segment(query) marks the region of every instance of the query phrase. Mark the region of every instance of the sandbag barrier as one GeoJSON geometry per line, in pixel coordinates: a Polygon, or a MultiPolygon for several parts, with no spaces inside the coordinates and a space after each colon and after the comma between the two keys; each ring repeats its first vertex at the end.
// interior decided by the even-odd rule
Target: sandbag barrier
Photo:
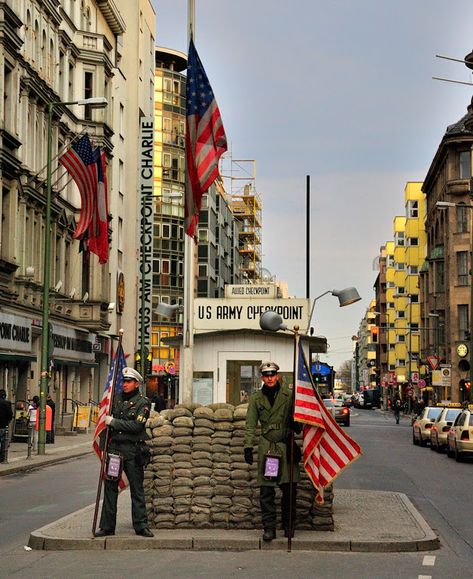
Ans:
{"type": "MultiPolygon", "coordinates": [[[[251,467],[244,462],[243,445],[247,404],[235,406],[223,402],[206,406],[194,405],[178,405],[173,409],[152,413],[147,423],[152,460],[145,472],[145,490],[149,522],[152,528],[199,528],[252,529],[261,527],[256,459],[251,467]]],[[[301,480],[298,485],[296,529],[334,531],[333,510],[333,490],[331,486],[325,490],[323,506],[316,504],[313,486],[301,466],[301,480]]],[[[277,489],[277,504],[280,512],[279,489],[277,489]]]]}

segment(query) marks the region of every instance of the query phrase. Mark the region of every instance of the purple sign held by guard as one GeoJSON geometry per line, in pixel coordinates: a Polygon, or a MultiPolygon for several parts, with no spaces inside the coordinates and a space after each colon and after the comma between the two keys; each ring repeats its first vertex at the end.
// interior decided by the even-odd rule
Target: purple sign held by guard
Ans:
{"type": "Polygon", "coordinates": [[[267,456],[265,462],[264,477],[273,478],[277,478],[279,473],[279,457],[275,457],[267,456]]]}
{"type": "Polygon", "coordinates": [[[118,455],[108,454],[108,463],[106,476],[112,478],[119,478],[121,471],[121,457],[118,455]]]}

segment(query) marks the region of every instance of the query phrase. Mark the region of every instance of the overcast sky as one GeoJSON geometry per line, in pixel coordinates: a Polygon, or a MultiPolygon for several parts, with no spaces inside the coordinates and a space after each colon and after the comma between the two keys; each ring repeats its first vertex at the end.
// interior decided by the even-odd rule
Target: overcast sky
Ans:
{"type": "MultiPolygon", "coordinates": [[[[305,224],[306,174],[311,175],[311,298],[330,290],[355,285],[363,299],[354,305],[339,309],[337,299],[328,295],[317,301],[312,322],[316,334],[328,337],[329,349],[323,360],[336,367],[351,356],[352,339],[371,299],[377,274],[372,265],[382,244],[391,239],[394,215],[404,215],[403,193],[406,181],[422,181],[447,126],[463,116],[472,94],[472,87],[431,80],[433,75],[470,82],[473,76],[464,65],[435,58],[436,53],[461,58],[473,49],[473,4],[471,0],[282,0],[196,0],[196,45],[219,105],[234,159],[255,159],[257,164],[256,187],[263,199],[263,264],[275,277],[288,282],[290,294],[305,298],[306,286],[305,224]]],[[[157,15],[157,44],[187,52],[187,0],[153,0],[157,15]]]]}

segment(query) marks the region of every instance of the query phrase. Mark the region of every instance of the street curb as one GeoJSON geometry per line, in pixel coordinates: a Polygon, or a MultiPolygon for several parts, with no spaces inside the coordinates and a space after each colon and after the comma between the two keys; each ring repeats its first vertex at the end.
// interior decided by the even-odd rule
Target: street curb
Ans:
{"type": "MultiPolygon", "coordinates": [[[[3,465],[0,466],[0,477],[23,472],[27,472],[53,464],[55,464],[90,454],[94,451],[90,448],[86,448],[84,449],[74,449],[66,455],[62,454],[52,455],[48,455],[44,458],[38,459],[37,456],[31,458],[34,462],[25,462],[20,464],[8,465],[7,466],[3,465]]],[[[25,461],[30,460],[25,458],[25,461]]]]}
{"type": "MultiPolygon", "coordinates": [[[[58,551],[75,550],[169,550],[196,551],[244,551],[251,550],[274,551],[287,551],[287,539],[282,537],[282,532],[278,530],[278,538],[269,543],[262,542],[259,531],[211,530],[180,529],[176,530],[153,529],[154,538],[145,538],[130,534],[125,530],[123,535],[95,538],[83,536],[74,538],[74,532],[77,532],[77,520],[89,519],[94,505],[90,505],[32,532],[28,543],[31,548],[38,550],[58,551]],[[70,536],[59,537],[58,529],[70,536]]],[[[297,531],[292,543],[292,551],[303,551],[372,552],[376,553],[432,551],[440,548],[440,540],[404,493],[391,493],[398,497],[403,506],[409,513],[423,536],[406,540],[401,539],[385,540],[368,540],[353,539],[348,536],[330,532],[304,531],[297,531]]]]}

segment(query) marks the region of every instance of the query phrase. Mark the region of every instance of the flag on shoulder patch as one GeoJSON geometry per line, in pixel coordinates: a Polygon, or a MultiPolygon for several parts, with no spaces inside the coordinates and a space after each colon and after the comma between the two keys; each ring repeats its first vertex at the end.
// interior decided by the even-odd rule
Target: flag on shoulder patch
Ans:
{"type": "Polygon", "coordinates": [[[334,480],[344,469],[361,455],[361,449],[357,443],[342,430],[324,404],[314,385],[304,354],[301,342],[299,340],[298,349],[297,372],[294,412],[294,420],[303,423],[303,459],[304,467],[316,490],[316,502],[323,503],[324,488],[334,480]]]}

